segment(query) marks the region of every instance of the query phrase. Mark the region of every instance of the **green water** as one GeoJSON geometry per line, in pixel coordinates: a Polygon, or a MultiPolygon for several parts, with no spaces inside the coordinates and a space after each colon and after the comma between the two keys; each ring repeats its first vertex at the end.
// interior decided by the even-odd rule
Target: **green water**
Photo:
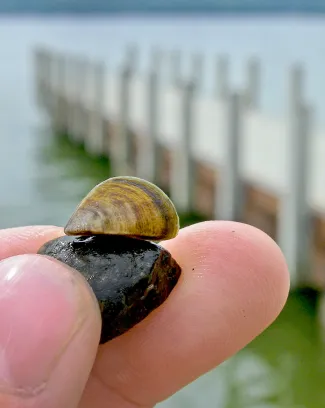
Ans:
{"type": "Polygon", "coordinates": [[[324,383],[325,377],[324,348],[315,315],[314,294],[308,293],[296,293],[291,295],[283,312],[274,324],[243,350],[224,364],[185,389],[169,401],[164,407],[182,407],[182,396],[186,407],[256,408],[319,408],[325,406],[325,394],[324,383]]]}

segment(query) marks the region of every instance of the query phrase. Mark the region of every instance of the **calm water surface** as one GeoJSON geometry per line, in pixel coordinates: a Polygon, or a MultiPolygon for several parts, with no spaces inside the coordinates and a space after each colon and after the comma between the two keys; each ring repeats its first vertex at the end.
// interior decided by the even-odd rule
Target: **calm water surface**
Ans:
{"type": "MultiPolygon", "coordinates": [[[[317,119],[321,124],[325,111],[324,97],[325,37],[325,20],[298,20],[198,19],[165,20],[161,19],[105,19],[74,20],[0,19],[0,175],[0,228],[32,224],[50,224],[63,225],[82,196],[96,183],[110,174],[106,163],[95,163],[66,143],[60,143],[50,135],[46,122],[35,108],[31,64],[31,47],[40,41],[58,47],[78,51],[116,63],[121,59],[123,47],[130,41],[138,41],[146,50],[153,44],[159,44],[170,49],[178,46],[190,51],[202,51],[212,54],[216,51],[227,52],[233,56],[232,84],[243,86],[243,64],[247,56],[254,54],[260,55],[264,63],[262,109],[275,116],[283,116],[285,107],[286,69],[292,61],[305,61],[309,73],[306,91],[309,98],[317,107],[317,119]]],[[[159,405],[163,408],[247,408],[319,408],[325,406],[325,357],[314,316],[307,303],[292,297],[282,315],[274,325],[248,347],[222,366],[193,383],[164,403],[159,405]]],[[[212,81],[212,70],[206,75],[205,90],[209,92],[212,81]]]]}

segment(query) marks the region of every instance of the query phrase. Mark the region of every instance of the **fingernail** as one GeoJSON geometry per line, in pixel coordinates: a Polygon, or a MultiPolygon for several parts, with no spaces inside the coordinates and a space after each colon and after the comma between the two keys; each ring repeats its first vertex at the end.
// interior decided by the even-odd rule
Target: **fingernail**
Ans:
{"type": "Polygon", "coordinates": [[[24,255],[6,259],[0,263],[0,392],[27,395],[34,395],[41,391],[45,386],[53,370],[67,346],[81,326],[87,314],[86,307],[89,303],[85,288],[78,274],[65,267],[60,263],[38,255],[24,255]]]}

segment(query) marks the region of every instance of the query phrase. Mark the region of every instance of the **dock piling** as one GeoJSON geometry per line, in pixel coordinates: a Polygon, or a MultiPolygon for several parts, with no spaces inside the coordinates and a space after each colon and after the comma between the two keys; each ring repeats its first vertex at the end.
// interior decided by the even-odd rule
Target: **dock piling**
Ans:
{"type": "Polygon", "coordinates": [[[159,91],[161,84],[160,78],[161,76],[161,68],[163,61],[163,55],[161,49],[157,48],[152,48],[151,54],[149,70],[147,78],[148,78],[147,108],[148,116],[148,131],[146,135],[142,137],[141,147],[138,151],[137,158],[137,172],[138,176],[153,182],[157,182],[158,178],[159,158],[158,138],[159,126],[159,112],[160,108],[159,91]]]}
{"type": "Polygon", "coordinates": [[[293,284],[303,277],[298,275],[305,272],[301,266],[307,264],[310,252],[310,222],[307,195],[308,182],[307,177],[311,127],[311,110],[307,105],[304,99],[304,86],[305,74],[301,65],[295,65],[290,72],[289,83],[288,132],[287,157],[287,187],[281,199],[281,206],[279,216],[279,243],[286,257],[292,276],[292,280],[293,284]]]}
{"type": "Polygon", "coordinates": [[[251,57],[248,61],[247,66],[247,81],[246,90],[244,98],[245,98],[246,106],[251,109],[256,109],[259,107],[260,99],[260,93],[261,71],[261,67],[259,59],[255,57],[251,57]]]}
{"type": "Polygon", "coordinates": [[[92,105],[89,110],[89,121],[87,143],[87,150],[94,155],[102,155],[105,149],[104,130],[103,120],[104,116],[105,96],[105,64],[101,62],[94,63],[90,72],[90,80],[92,83],[91,89],[92,95],[92,105]]]}
{"type": "Polygon", "coordinates": [[[119,75],[119,85],[120,89],[119,100],[119,120],[117,134],[115,134],[112,158],[112,168],[114,173],[120,175],[129,175],[133,173],[130,164],[131,160],[130,155],[132,154],[131,145],[130,124],[129,126],[130,118],[130,104],[132,88],[132,78],[136,69],[138,61],[138,48],[133,45],[129,45],[127,49],[125,60],[122,65],[119,75]]]}
{"type": "Polygon", "coordinates": [[[218,55],[216,58],[216,89],[215,91],[216,99],[226,101],[229,95],[229,59],[227,55],[218,55]]]}
{"type": "Polygon", "coordinates": [[[179,140],[172,153],[171,188],[171,196],[180,212],[189,212],[192,210],[193,196],[193,172],[194,170],[192,154],[193,141],[195,125],[195,114],[194,110],[196,85],[195,81],[190,81],[183,84],[182,89],[182,107],[181,128],[181,132],[179,140]]]}
{"type": "Polygon", "coordinates": [[[216,219],[229,220],[234,220],[238,221],[240,219],[243,206],[243,189],[240,171],[241,134],[242,126],[242,95],[238,92],[232,92],[228,98],[226,108],[226,124],[225,145],[226,145],[224,162],[219,167],[220,180],[218,185],[217,194],[215,214],[216,219]]]}
{"type": "Polygon", "coordinates": [[[108,70],[103,62],[40,47],[34,50],[35,85],[37,101],[50,120],[54,133],[66,132],[73,142],[83,144],[89,154],[110,156],[111,175],[136,175],[161,185],[171,197],[180,214],[199,213],[210,218],[247,222],[263,230],[278,242],[285,255],[290,270],[292,288],[310,280],[315,283],[314,268],[321,272],[325,263],[325,252],[320,244],[324,239],[318,235],[319,225],[323,225],[325,212],[324,177],[322,173],[325,144],[324,132],[314,125],[313,110],[305,97],[305,71],[299,63],[290,70],[287,113],[284,118],[275,119],[260,111],[260,60],[251,58],[247,66],[247,86],[242,90],[231,89],[229,82],[229,61],[227,56],[219,55],[216,62],[216,88],[213,95],[202,92],[203,74],[203,60],[200,54],[191,55],[190,78],[183,79],[181,69],[181,53],[179,49],[172,53],[172,84],[164,85],[162,76],[163,54],[157,47],[152,50],[150,67],[143,73],[136,71],[139,55],[137,46],[130,45],[119,71],[108,70]],[[318,223],[311,223],[312,216],[318,223]]]}
{"type": "Polygon", "coordinates": [[[176,49],[172,51],[171,50],[170,59],[170,72],[171,84],[175,87],[177,88],[181,86],[183,78],[182,75],[182,54],[181,50],[177,49],[176,49]]]}

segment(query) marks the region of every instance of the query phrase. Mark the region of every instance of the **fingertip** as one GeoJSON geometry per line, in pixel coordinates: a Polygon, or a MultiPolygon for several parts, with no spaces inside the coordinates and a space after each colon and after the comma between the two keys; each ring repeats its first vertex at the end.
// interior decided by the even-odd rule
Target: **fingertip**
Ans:
{"type": "Polygon", "coordinates": [[[3,352],[0,368],[0,394],[15,401],[16,398],[33,400],[36,406],[53,407],[53,401],[60,406],[76,406],[86,383],[96,355],[99,341],[101,321],[99,309],[91,290],[78,272],[57,261],[41,255],[27,254],[8,258],[0,262],[0,287],[2,295],[0,299],[0,345],[3,352]]]}
{"type": "Polygon", "coordinates": [[[0,230],[0,240],[1,244],[0,249],[0,260],[13,256],[24,254],[29,254],[36,253],[43,244],[48,241],[64,235],[63,228],[55,226],[45,225],[41,225],[37,226],[31,226],[11,228],[0,230]]]}
{"type": "Polygon", "coordinates": [[[27,237],[36,235],[39,236],[44,236],[55,234],[55,235],[63,233],[63,229],[64,228],[53,225],[31,225],[33,226],[28,226],[8,228],[0,230],[0,239],[6,237],[10,236],[14,236],[27,237]]]}
{"type": "Polygon", "coordinates": [[[242,223],[230,221],[208,221],[189,226],[180,230],[179,235],[173,240],[162,242],[163,246],[170,251],[185,271],[195,274],[195,269],[191,268],[191,264],[198,266],[202,274],[202,266],[206,274],[204,278],[212,285],[220,286],[225,279],[227,286],[244,295],[248,295],[247,291],[258,290],[265,302],[264,312],[265,327],[278,316],[286,302],[290,287],[290,275],[285,258],[279,246],[268,234],[253,226],[242,223]]]}

